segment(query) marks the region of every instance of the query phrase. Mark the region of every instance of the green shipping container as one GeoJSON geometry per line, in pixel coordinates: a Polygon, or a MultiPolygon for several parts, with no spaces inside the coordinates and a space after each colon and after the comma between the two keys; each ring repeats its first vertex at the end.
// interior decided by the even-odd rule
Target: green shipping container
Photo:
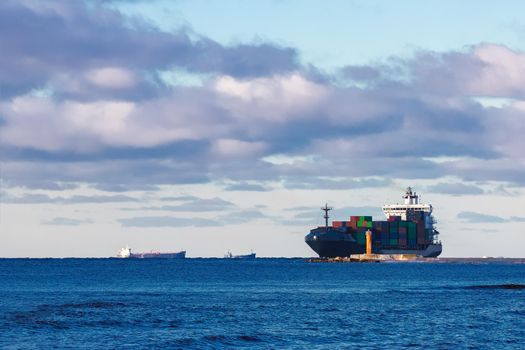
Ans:
{"type": "Polygon", "coordinates": [[[409,229],[408,234],[409,241],[411,239],[415,239],[416,237],[416,231],[410,231],[409,229]]]}
{"type": "Polygon", "coordinates": [[[390,244],[391,246],[395,246],[398,245],[398,240],[396,239],[390,239],[390,244]]]}

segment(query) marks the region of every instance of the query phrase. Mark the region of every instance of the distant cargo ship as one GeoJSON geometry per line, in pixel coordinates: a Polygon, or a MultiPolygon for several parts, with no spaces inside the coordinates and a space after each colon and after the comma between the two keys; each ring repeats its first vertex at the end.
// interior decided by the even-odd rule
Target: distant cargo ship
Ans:
{"type": "Polygon", "coordinates": [[[117,258],[136,258],[140,259],[147,258],[170,259],[184,259],[186,256],[186,251],[172,252],[156,252],[154,251],[142,253],[132,253],[131,249],[127,246],[120,249],[117,254],[117,258]]]}
{"type": "Polygon", "coordinates": [[[255,259],[256,257],[256,253],[251,252],[250,254],[242,255],[233,255],[229,250],[224,257],[224,258],[233,259],[241,259],[248,260],[255,259]]]}
{"type": "Polygon", "coordinates": [[[404,204],[396,204],[386,205],[381,208],[388,221],[373,221],[371,216],[351,216],[349,221],[332,221],[332,227],[328,225],[328,213],[331,209],[327,205],[322,209],[325,213],[325,226],[312,229],[305,238],[305,242],[321,257],[347,257],[353,254],[364,254],[366,250],[366,231],[370,230],[372,234],[372,252],[378,254],[414,254],[424,257],[438,257],[442,251],[442,245],[438,239],[439,233],[435,228],[435,221],[432,215],[432,204],[421,204],[419,196],[409,186],[404,195],[404,204]]]}

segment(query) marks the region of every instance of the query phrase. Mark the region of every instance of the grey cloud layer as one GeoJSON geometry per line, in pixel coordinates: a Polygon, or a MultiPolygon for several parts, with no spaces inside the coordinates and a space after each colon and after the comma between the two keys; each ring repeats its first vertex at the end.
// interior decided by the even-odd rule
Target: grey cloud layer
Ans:
{"type": "Polygon", "coordinates": [[[42,222],[47,225],[64,226],[77,226],[85,224],[90,224],[94,222],[90,219],[78,219],[63,217],[56,217],[48,221],[42,222]]]}
{"type": "Polygon", "coordinates": [[[181,201],[184,203],[173,205],[151,206],[146,207],[134,208],[128,208],[124,210],[156,211],[185,212],[217,212],[234,208],[236,206],[231,202],[227,201],[217,197],[208,199],[204,198],[189,197],[186,199],[181,199],[185,197],[182,197],[173,199],[176,201],[181,201]]]}
{"type": "MultiPolygon", "coordinates": [[[[63,83],[69,81],[86,89],[90,87],[87,81],[74,73],[102,67],[118,67],[130,69],[133,73],[138,74],[176,66],[193,72],[208,73],[219,72],[234,76],[244,77],[266,75],[296,68],[297,52],[291,48],[283,48],[266,43],[256,44],[243,44],[231,47],[226,47],[184,28],[174,33],[162,32],[144,23],[126,18],[116,11],[94,3],[88,5],[81,1],[56,1],[40,2],[7,0],[0,3],[0,40],[1,46],[0,67],[0,87],[4,95],[14,95],[46,85],[52,80],[63,83]]],[[[102,96],[111,92],[108,88],[97,92],[92,85],[90,91],[81,91],[88,96],[102,96]]],[[[121,96],[138,97],[137,91],[120,91],[121,96]]],[[[155,84],[148,84],[146,80],[142,80],[143,89],[155,90],[155,84]]],[[[62,92],[69,95],[81,92],[73,88],[62,92]]],[[[61,87],[58,83],[54,88],[60,91],[61,87]]]]}
{"type": "Polygon", "coordinates": [[[270,217],[255,209],[248,209],[244,210],[235,210],[226,214],[220,215],[214,218],[188,217],[170,216],[143,216],[118,219],[118,222],[125,227],[217,227],[247,223],[259,219],[268,219],[270,217]]]}
{"type": "Polygon", "coordinates": [[[109,203],[132,202],[138,201],[137,199],[126,195],[74,195],[69,197],[55,196],[50,196],[43,194],[27,194],[20,196],[12,196],[7,194],[2,197],[2,202],[6,203],[15,204],[72,204],[97,203],[109,203]]]}
{"type": "Polygon", "coordinates": [[[428,192],[433,193],[438,193],[452,195],[456,196],[465,195],[480,195],[485,193],[483,189],[479,187],[472,185],[468,185],[461,183],[437,183],[436,185],[430,186],[427,189],[428,192]]]}
{"type": "MultiPolygon", "coordinates": [[[[314,188],[333,189],[386,186],[395,178],[436,178],[448,175],[468,181],[502,181],[525,186],[525,55],[500,45],[480,44],[453,53],[419,52],[410,58],[392,58],[380,64],[344,67],[334,76],[323,75],[311,67],[299,66],[297,50],[262,42],[225,46],[184,28],[172,33],[163,32],[94,2],[90,7],[81,2],[56,1],[25,6],[23,2],[5,1],[0,4],[0,75],[0,88],[4,93],[0,106],[3,177],[8,186],[57,189],[72,183],[86,182],[99,189],[121,192],[131,189],[156,189],[157,185],[223,181],[231,191],[265,191],[264,181],[281,181],[286,188],[314,188]],[[201,87],[167,86],[159,79],[158,72],[172,68],[210,75],[201,87]],[[471,98],[480,96],[512,98],[514,102],[502,108],[486,108],[471,98]],[[50,87],[55,93],[47,97],[34,97],[28,91],[50,87]],[[272,162],[264,157],[274,155],[292,158],[283,162],[272,162]],[[436,162],[431,159],[445,156],[450,160],[436,162]]],[[[452,194],[478,194],[480,189],[468,184],[437,184],[430,190],[452,194]]]]}
{"type": "Polygon", "coordinates": [[[492,215],[474,212],[466,211],[458,213],[457,218],[463,221],[471,223],[496,223],[517,222],[525,222],[525,217],[512,216],[508,218],[492,215]]]}

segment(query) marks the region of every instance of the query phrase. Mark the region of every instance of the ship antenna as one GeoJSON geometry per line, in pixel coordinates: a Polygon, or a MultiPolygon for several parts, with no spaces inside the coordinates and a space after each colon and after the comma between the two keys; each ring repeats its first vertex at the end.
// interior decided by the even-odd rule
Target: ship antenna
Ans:
{"type": "Polygon", "coordinates": [[[328,216],[329,211],[333,209],[332,207],[328,207],[327,202],[324,207],[321,208],[325,213],[324,217],[325,221],[325,227],[326,229],[328,228],[328,224],[329,214],[328,216]]]}

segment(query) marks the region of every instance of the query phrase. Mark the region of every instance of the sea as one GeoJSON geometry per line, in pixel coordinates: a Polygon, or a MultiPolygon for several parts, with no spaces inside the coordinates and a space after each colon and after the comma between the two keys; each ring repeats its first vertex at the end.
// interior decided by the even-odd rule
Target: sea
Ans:
{"type": "Polygon", "coordinates": [[[226,259],[195,259],[173,260],[137,259],[0,259],[0,349],[389,349],[414,348],[443,349],[525,349],[525,264],[508,263],[316,263],[301,259],[263,259],[249,261],[226,259]]]}

